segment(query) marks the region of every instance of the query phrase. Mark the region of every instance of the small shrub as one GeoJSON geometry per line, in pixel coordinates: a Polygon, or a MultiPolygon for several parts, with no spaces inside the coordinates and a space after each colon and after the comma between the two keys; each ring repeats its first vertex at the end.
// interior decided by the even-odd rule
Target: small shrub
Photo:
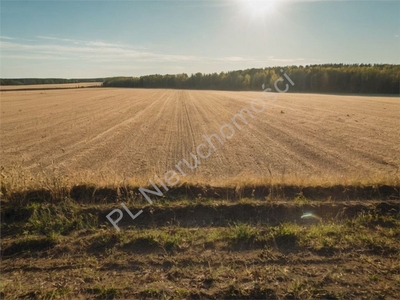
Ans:
{"type": "Polygon", "coordinates": [[[232,227],[232,238],[237,242],[247,242],[253,240],[257,237],[257,230],[253,227],[245,223],[239,222],[232,227]]]}

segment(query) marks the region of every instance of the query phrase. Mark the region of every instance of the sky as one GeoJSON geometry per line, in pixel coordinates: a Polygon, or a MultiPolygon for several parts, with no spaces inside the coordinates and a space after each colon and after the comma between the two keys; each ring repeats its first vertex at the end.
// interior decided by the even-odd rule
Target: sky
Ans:
{"type": "Polygon", "coordinates": [[[0,1],[0,78],[86,78],[120,76],[138,76],[151,74],[208,73],[263,67],[333,63],[379,63],[400,64],[400,1],[346,1],[300,0],[251,1],[247,0],[187,1],[8,1],[0,1]]]}

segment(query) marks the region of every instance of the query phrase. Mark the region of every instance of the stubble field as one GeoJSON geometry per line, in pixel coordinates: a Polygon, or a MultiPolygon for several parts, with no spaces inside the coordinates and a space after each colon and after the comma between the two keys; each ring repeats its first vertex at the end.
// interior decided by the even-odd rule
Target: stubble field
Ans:
{"type": "MultiPolygon", "coordinates": [[[[373,97],[291,94],[279,94],[276,103],[266,105],[263,112],[256,113],[252,110],[251,101],[257,98],[265,99],[262,92],[238,92],[159,90],[113,89],[96,88],[67,90],[5,92],[1,93],[1,148],[2,166],[18,165],[34,174],[56,168],[62,174],[68,175],[72,181],[89,180],[94,182],[133,178],[141,183],[156,175],[163,177],[166,171],[173,170],[179,173],[181,182],[194,180],[209,184],[236,179],[259,180],[271,177],[278,181],[310,183],[314,180],[333,183],[358,180],[365,181],[383,181],[399,176],[400,156],[400,138],[398,114],[400,110],[399,98],[393,97],[373,97]],[[195,164],[189,153],[195,154],[199,160],[198,166],[193,170],[181,163],[185,176],[176,168],[176,164],[183,159],[195,164]],[[231,119],[244,108],[248,108],[253,117],[243,111],[247,124],[240,117],[236,117],[236,126],[231,119]],[[217,133],[224,145],[215,138],[211,139],[215,149],[203,138],[217,133]],[[211,150],[211,155],[203,160],[196,153],[196,147],[203,143],[199,150],[205,157],[211,150]],[[229,139],[224,139],[220,131],[222,124],[231,124],[222,130],[229,139]]],[[[255,105],[256,109],[261,110],[261,105],[255,105]]]]}
{"type": "Polygon", "coordinates": [[[267,103],[271,96],[258,92],[236,92],[145,89],[81,88],[83,89],[0,91],[1,103],[0,153],[1,161],[1,269],[0,297],[6,299],[346,299],[398,299],[400,295],[400,221],[399,198],[400,134],[398,130],[400,105],[398,97],[343,96],[300,94],[278,94],[275,103],[267,103]],[[117,232],[105,217],[115,208],[122,209],[120,202],[124,202],[131,212],[144,211],[133,221],[125,211],[117,232]],[[162,183],[170,190],[161,197],[152,196],[152,206],[138,193],[138,187],[149,187],[149,178],[163,191],[162,183]],[[258,99],[264,99],[265,107],[260,106],[258,99]],[[216,133],[211,142],[215,148],[206,139],[216,133]]]}

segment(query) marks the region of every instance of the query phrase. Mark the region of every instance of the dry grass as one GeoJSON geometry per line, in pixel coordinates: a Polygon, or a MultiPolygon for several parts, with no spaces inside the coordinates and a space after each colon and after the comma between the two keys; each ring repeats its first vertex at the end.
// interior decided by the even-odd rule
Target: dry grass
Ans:
{"type": "MultiPolygon", "coordinates": [[[[0,176],[0,184],[3,195],[23,192],[35,190],[45,189],[55,194],[62,192],[62,190],[69,190],[74,186],[82,185],[85,186],[94,186],[98,189],[106,188],[117,189],[121,188],[130,189],[136,189],[139,187],[147,187],[152,188],[148,180],[153,178],[141,177],[137,176],[129,178],[122,177],[111,170],[100,177],[92,172],[82,172],[73,176],[64,174],[63,172],[55,168],[48,170],[42,170],[36,174],[20,165],[15,164],[9,168],[1,167],[0,176]]],[[[319,187],[329,187],[341,185],[346,186],[357,186],[361,188],[365,186],[381,186],[385,185],[395,187],[400,187],[400,177],[397,175],[393,176],[389,175],[377,175],[365,178],[360,175],[359,177],[339,177],[328,175],[320,177],[311,177],[303,178],[295,176],[286,175],[279,177],[270,176],[266,177],[253,177],[249,174],[244,174],[239,176],[234,176],[224,179],[215,179],[211,180],[200,176],[188,176],[177,185],[177,187],[185,185],[190,186],[205,186],[237,189],[241,189],[249,187],[262,186],[273,188],[279,186],[319,187]]]]}
{"type": "MultiPolygon", "coordinates": [[[[90,219],[82,221],[79,217],[79,206],[71,202],[65,202],[62,208],[55,206],[50,215],[47,203],[28,207],[32,212],[31,216],[15,222],[3,224],[2,255],[2,280],[0,291],[3,299],[26,298],[48,299],[59,298],[112,298],[215,299],[253,299],[257,298],[280,299],[290,298],[301,299],[341,299],[369,297],[376,298],[397,298],[400,281],[398,274],[400,224],[393,212],[387,211],[358,213],[350,218],[340,219],[325,219],[320,224],[298,224],[294,222],[283,222],[274,225],[264,221],[257,223],[231,221],[227,226],[216,226],[211,223],[185,226],[167,224],[161,227],[129,228],[118,233],[112,228],[107,228],[101,223],[94,225],[90,219]]],[[[191,217],[187,213],[187,222],[191,217]]]]}

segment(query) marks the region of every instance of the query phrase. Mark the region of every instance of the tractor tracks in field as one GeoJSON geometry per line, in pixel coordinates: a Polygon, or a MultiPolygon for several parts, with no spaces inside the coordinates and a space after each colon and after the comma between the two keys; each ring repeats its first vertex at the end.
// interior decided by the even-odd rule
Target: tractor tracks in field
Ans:
{"type": "Polygon", "coordinates": [[[281,94],[277,102],[267,106],[266,110],[251,117],[245,113],[246,123],[239,119],[240,129],[233,125],[232,117],[244,108],[251,109],[250,104],[253,99],[262,97],[259,92],[236,92],[147,89],[96,89],[50,91],[46,92],[32,91],[3,93],[2,100],[1,154],[5,165],[18,161],[27,169],[46,172],[54,168],[59,168],[73,177],[85,170],[96,174],[111,173],[122,176],[147,177],[173,169],[183,158],[194,164],[191,153],[196,154],[196,147],[202,143],[204,154],[211,148],[211,156],[200,160],[199,168],[188,170],[188,174],[211,179],[227,179],[239,176],[263,177],[287,175],[305,177],[326,175],[346,177],[398,176],[400,163],[398,133],[395,128],[398,103],[396,98],[331,96],[325,95],[281,94]],[[231,139],[224,139],[220,131],[223,124],[231,124],[236,131],[231,139]],[[215,134],[222,140],[212,137],[213,148],[205,138],[215,134]]]}

